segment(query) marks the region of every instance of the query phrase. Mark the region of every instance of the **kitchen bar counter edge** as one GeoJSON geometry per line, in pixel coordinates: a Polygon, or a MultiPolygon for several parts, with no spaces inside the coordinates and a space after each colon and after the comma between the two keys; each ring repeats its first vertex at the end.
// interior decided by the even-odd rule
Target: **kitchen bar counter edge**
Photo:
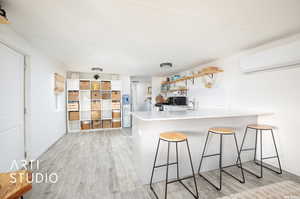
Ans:
{"type": "Polygon", "coordinates": [[[264,116],[273,115],[273,113],[269,112],[250,111],[246,111],[225,109],[202,109],[195,111],[191,110],[183,111],[160,111],[162,112],[156,111],[134,112],[131,113],[133,117],[144,121],[167,120],[175,120],[194,119],[204,119],[223,118],[238,117],[259,116],[264,116]]]}

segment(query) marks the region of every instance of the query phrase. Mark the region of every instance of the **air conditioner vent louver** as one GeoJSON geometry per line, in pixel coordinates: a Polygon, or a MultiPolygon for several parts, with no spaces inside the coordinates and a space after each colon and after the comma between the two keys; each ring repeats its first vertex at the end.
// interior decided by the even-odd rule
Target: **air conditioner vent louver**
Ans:
{"type": "Polygon", "coordinates": [[[243,56],[240,60],[240,66],[243,72],[248,73],[267,70],[272,70],[281,68],[292,67],[300,66],[300,41],[295,41],[290,43],[269,49],[250,55],[243,56]]]}

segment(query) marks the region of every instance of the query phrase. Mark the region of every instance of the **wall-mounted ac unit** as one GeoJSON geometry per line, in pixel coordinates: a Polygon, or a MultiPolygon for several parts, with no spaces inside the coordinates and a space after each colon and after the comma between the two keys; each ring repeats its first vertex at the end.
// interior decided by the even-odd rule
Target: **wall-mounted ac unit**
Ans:
{"type": "Polygon", "coordinates": [[[260,71],[276,69],[286,67],[291,67],[300,66],[300,39],[299,41],[295,41],[290,43],[265,50],[249,55],[243,56],[240,60],[240,66],[243,72],[248,73],[260,71]]]}

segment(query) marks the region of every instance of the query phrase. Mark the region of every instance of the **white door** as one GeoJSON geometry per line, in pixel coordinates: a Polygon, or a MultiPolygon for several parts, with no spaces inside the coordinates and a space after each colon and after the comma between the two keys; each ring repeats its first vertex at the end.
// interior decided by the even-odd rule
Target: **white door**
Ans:
{"type": "Polygon", "coordinates": [[[18,53],[2,44],[0,44],[0,113],[0,172],[5,172],[9,171],[12,164],[15,160],[20,165],[21,160],[25,160],[24,149],[24,56],[18,53]]]}

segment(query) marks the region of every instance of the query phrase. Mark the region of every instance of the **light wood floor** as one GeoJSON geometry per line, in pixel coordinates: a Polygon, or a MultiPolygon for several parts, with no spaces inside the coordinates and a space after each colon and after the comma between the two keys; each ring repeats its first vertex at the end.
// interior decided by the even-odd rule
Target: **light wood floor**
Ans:
{"type": "MultiPolygon", "coordinates": [[[[94,133],[68,134],[61,139],[44,154],[40,158],[40,168],[39,172],[48,173],[56,172],[60,178],[56,184],[46,184],[48,183],[34,184],[33,190],[24,197],[28,199],[93,199],[97,198],[106,199],[155,199],[148,186],[140,184],[134,167],[132,142],[128,131],[114,130],[116,131],[109,131],[94,133]]],[[[285,180],[291,180],[300,183],[300,178],[286,172],[282,175],[278,175],[264,169],[264,179],[259,179],[246,173],[246,184],[241,184],[225,174],[223,176],[223,188],[221,192],[217,191],[202,179],[197,176],[197,180],[200,198],[212,199],[239,192],[249,189],[285,180]]],[[[168,198],[177,199],[182,198],[187,199],[194,198],[179,184],[175,183],[169,185],[168,192],[168,198]]],[[[158,183],[154,186],[161,194],[164,189],[164,183],[158,183]]],[[[206,174],[212,178],[217,179],[217,172],[213,171],[206,174]]],[[[192,187],[193,183],[192,179],[185,182],[192,187]]],[[[231,168],[232,172],[239,174],[237,168],[231,168]]]]}

